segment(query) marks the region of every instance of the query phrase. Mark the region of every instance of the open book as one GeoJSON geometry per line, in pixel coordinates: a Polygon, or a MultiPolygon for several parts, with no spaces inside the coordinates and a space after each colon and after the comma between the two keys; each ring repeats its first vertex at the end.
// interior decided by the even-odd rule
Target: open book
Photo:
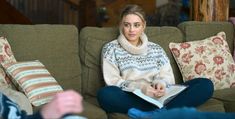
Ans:
{"type": "Polygon", "coordinates": [[[146,95],[139,89],[134,90],[133,93],[138,96],[151,103],[159,107],[160,108],[161,108],[171,100],[177,95],[185,89],[187,88],[187,86],[181,85],[171,85],[166,88],[166,92],[165,95],[159,98],[155,97],[150,97],[146,95]]]}

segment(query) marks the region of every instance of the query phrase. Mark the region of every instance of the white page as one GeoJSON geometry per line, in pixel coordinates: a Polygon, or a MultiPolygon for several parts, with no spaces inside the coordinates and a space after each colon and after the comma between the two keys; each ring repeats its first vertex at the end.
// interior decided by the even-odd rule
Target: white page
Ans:
{"type": "Polygon", "coordinates": [[[150,97],[146,95],[139,89],[134,90],[133,93],[147,101],[159,107],[160,108],[162,108],[164,106],[166,99],[169,103],[170,100],[182,91],[187,88],[187,86],[181,85],[171,85],[167,88],[166,89],[166,94],[163,96],[159,98],[150,97]]]}

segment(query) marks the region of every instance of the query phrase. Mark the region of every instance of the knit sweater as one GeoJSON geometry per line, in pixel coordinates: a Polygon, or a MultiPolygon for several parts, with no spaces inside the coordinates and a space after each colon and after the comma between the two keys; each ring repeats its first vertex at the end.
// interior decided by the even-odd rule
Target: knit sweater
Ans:
{"type": "Polygon", "coordinates": [[[128,91],[132,91],[135,89],[141,89],[148,85],[159,83],[161,83],[164,85],[171,84],[175,83],[173,72],[171,67],[170,62],[166,54],[163,49],[157,44],[148,41],[147,36],[143,33],[140,38],[142,43],[138,46],[135,46],[128,42],[124,35],[121,32],[117,39],[110,42],[105,45],[102,50],[102,66],[103,74],[106,85],[111,86],[117,86],[124,90],[128,91]]]}

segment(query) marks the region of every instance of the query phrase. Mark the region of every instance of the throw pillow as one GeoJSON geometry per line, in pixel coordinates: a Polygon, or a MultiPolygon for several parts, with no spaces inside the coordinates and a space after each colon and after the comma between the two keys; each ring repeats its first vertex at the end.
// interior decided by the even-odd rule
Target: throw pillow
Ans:
{"type": "MultiPolygon", "coordinates": [[[[3,64],[11,62],[16,62],[15,58],[11,50],[11,48],[6,38],[4,37],[0,37],[0,63],[3,64]]],[[[11,82],[7,76],[2,68],[0,66],[0,86],[4,86],[6,85],[10,87],[14,87],[11,84],[11,82]]]]}
{"type": "Polygon", "coordinates": [[[228,44],[227,44],[226,40],[226,36],[224,32],[221,32],[216,35],[202,40],[188,42],[180,43],[170,43],[169,46],[172,53],[175,59],[182,74],[184,82],[195,78],[201,77],[205,77],[211,79],[214,84],[214,88],[215,90],[227,88],[235,86],[235,64],[232,56],[229,50],[228,44]]]}
{"type": "Polygon", "coordinates": [[[12,79],[15,84],[15,85],[19,85],[20,89],[19,90],[23,91],[29,99],[33,106],[39,106],[48,102],[49,102],[56,93],[63,91],[62,87],[59,85],[57,81],[53,78],[49,72],[45,67],[40,61],[37,60],[35,61],[22,62],[3,64],[3,66],[4,68],[7,73],[12,79]]]}

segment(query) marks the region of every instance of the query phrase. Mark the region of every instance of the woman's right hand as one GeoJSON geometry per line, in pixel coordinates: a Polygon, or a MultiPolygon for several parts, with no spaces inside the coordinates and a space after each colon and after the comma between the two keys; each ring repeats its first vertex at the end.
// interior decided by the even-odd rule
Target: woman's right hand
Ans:
{"type": "Polygon", "coordinates": [[[154,86],[150,85],[146,85],[143,89],[142,87],[142,92],[146,95],[152,97],[157,97],[157,98],[161,97],[165,95],[165,86],[160,84],[159,82],[158,84],[152,85],[154,86]]]}
{"type": "Polygon", "coordinates": [[[151,97],[155,97],[156,89],[154,88],[150,85],[146,85],[146,86],[142,88],[142,92],[146,95],[151,97]]]}
{"type": "Polygon", "coordinates": [[[155,90],[154,96],[158,98],[159,98],[165,95],[166,86],[164,84],[158,83],[154,85],[153,86],[153,87],[155,90]]]}

